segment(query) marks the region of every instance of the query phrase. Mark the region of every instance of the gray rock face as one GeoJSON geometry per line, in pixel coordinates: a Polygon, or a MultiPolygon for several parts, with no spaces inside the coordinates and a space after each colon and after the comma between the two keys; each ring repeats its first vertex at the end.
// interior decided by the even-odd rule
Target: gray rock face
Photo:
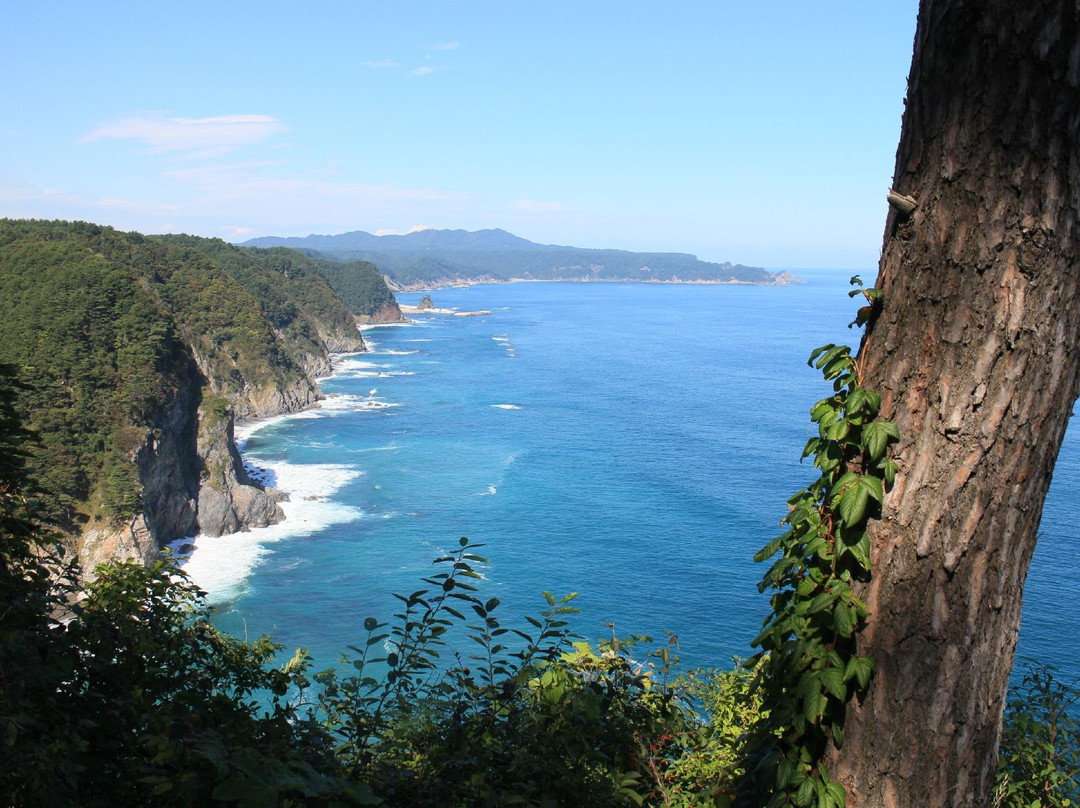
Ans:
{"type": "Polygon", "coordinates": [[[152,562],[170,541],[200,533],[219,536],[277,523],[285,516],[279,504],[288,495],[248,478],[234,440],[234,420],[272,417],[305,409],[324,397],[312,378],[332,373],[328,352],[351,353],[367,349],[359,331],[353,335],[319,334],[327,351],[291,357],[304,374],[293,374],[291,381],[271,380],[254,384],[237,376],[228,380],[207,378],[209,367],[194,350],[188,356],[189,367],[181,374],[183,382],[170,402],[154,419],[134,457],[141,486],[143,513],[121,525],[92,524],[79,539],[78,552],[82,567],[90,576],[95,565],[111,560],[135,560],[144,564],[152,562]],[[232,406],[223,410],[221,397],[214,406],[211,397],[225,395],[232,406]]]}
{"type": "Polygon", "coordinates": [[[232,413],[222,416],[202,412],[198,437],[198,454],[201,466],[197,521],[199,531],[212,537],[276,523],[285,516],[277,503],[287,496],[281,492],[265,488],[247,476],[234,441],[234,423],[232,413]]]}
{"type": "Polygon", "coordinates": [[[325,334],[321,333],[320,337],[329,353],[354,353],[366,351],[366,345],[358,329],[354,337],[335,334],[325,334]]]}
{"type": "MultiPolygon", "coordinates": [[[[320,389],[306,376],[297,379],[287,386],[271,385],[259,388],[253,387],[246,387],[237,395],[231,397],[236,420],[243,420],[265,418],[299,411],[311,406],[323,398],[320,389]]],[[[327,362],[325,375],[330,374],[329,362],[327,362]]]]}
{"type": "MultiPolygon", "coordinates": [[[[403,314],[397,303],[384,305],[368,316],[359,314],[354,315],[357,322],[361,324],[380,324],[406,322],[407,318],[403,314]]],[[[336,352],[348,352],[346,351],[339,351],[332,349],[336,352]]]]}
{"type": "Polygon", "coordinates": [[[196,454],[198,423],[197,413],[201,381],[196,368],[192,367],[187,382],[179,391],[135,455],[141,484],[145,523],[156,544],[161,547],[173,539],[194,534],[197,529],[197,507],[199,467],[196,454]]]}
{"type": "Polygon", "coordinates": [[[133,560],[145,565],[157,558],[160,548],[149,527],[145,516],[138,515],[122,526],[94,526],[87,530],[82,536],[78,546],[78,557],[85,578],[92,578],[95,567],[100,564],[112,561],[126,561],[133,560]]]}

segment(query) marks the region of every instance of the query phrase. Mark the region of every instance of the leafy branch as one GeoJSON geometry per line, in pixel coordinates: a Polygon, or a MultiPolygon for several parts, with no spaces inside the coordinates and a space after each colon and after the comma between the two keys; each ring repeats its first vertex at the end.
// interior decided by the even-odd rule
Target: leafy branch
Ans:
{"type": "MultiPolygon", "coordinates": [[[[788,500],[789,511],[782,523],[789,528],[754,555],[759,563],[778,556],[759,584],[759,591],[772,590],[771,613],[753,644],[762,650],[752,660],[760,666],[765,701],[770,705],[769,715],[759,726],[747,757],[745,796],[770,795],[768,807],[787,805],[839,808],[846,802],[843,786],[831,778],[822,761],[830,745],[840,748],[844,741],[842,730],[847,703],[866,689],[875,669],[874,659],[858,653],[857,636],[868,615],[866,604],[855,595],[854,583],[869,580],[872,565],[868,521],[879,516],[885,490],[899,470],[887,450],[900,436],[895,422],[875,420],[881,407],[881,395],[862,386],[860,367],[847,346],[829,344],[813,350],[808,363],[833,383],[833,394],[813,405],[810,418],[818,427],[818,436],[808,439],[801,458],[811,457],[820,477],[788,500]]],[[[866,325],[881,304],[881,291],[864,287],[856,276],[851,296],[862,294],[869,304],[860,309],[852,325],[866,325]]]]}

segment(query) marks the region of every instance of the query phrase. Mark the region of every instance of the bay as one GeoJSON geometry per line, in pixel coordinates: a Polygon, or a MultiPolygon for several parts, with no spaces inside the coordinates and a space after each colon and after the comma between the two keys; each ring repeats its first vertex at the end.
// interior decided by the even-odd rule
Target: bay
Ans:
{"type": "MultiPolygon", "coordinates": [[[[455,547],[460,536],[485,544],[482,595],[500,598],[503,621],[516,626],[543,607],[541,592],[580,592],[575,628],[588,639],[632,632],[678,637],[684,665],[728,665],[732,656],[746,656],[766,613],[768,599],[755,588],[764,569],[751,556],[778,532],[787,497],[812,478],[811,469],[797,460],[811,429],[807,410],[830,389],[805,362],[812,347],[828,342],[851,343],[859,334],[846,328],[858,304],[846,297],[848,272],[802,271],[807,283],[785,287],[529,283],[481,286],[432,292],[436,306],[492,312],[482,316],[421,315],[410,325],[369,329],[370,353],[342,358],[337,374],[321,383],[329,397],[324,407],[261,425],[246,436],[245,457],[292,495],[286,522],[265,530],[212,540],[201,536],[187,569],[217,605],[216,623],[240,637],[269,633],[289,648],[308,647],[320,667],[333,664],[347,645],[362,642],[364,617],[387,618],[398,609],[393,594],[418,590],[435,557],[455,547]]],[[[1077,596],[1068,561],[1077,538],[1071,511],[1080,489],[1080,447],[1069,433],[1060,457],[1027,584],[1018,655],[1057,664],[1063,678],[1080,678],[1080,646],[1074,613],[1061,607],[1077,596]]]]}

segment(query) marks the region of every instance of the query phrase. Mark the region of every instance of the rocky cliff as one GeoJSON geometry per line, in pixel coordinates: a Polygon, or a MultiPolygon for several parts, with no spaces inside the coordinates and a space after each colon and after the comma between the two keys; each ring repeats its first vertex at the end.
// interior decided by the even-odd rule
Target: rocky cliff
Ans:
{"type": "Polygon", "coordinates": [[[380,306],[370,313],[359,314],[355,314],[355,319],[358,324],[386,324],[406,322],[407,320],[395,299],[393,302],[387,303],[380,306]]]}
{"type": "Polygon", "coordinates": [[[315,379],[331,373],[330,352],[360,352],[365,346],[351,313],[304,257],[290,251],[241,250],[223,242],[191,237],[148,237],[84,223],[0,221],[0,361],[18,368],[20,418],[40,438],[31,449],[32,469],[50,519],[69,535],[85,569],[113,558],[149,561],[171,540],[200,533],[220,535],[280,521],[282,494],[247,477],[233,438],[235,420],[281,415],[311,406],[322,397],[315,379]]]}

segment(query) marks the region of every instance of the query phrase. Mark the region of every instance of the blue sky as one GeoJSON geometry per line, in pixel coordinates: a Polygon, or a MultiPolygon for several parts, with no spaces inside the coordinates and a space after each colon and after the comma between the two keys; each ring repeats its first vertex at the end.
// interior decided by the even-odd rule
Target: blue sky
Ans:
{"type": "Polygon", "coordinates": [[[916,0],[704,2],[325,2],[0,2],[0,216],[81,219],[144,232],[188,232],[238,241],[255,236],[498,226],[535,241],[589,247],[689,252],[708,260],[781,267],[873,268],[879,252],[917,14],[916,0]]]}

